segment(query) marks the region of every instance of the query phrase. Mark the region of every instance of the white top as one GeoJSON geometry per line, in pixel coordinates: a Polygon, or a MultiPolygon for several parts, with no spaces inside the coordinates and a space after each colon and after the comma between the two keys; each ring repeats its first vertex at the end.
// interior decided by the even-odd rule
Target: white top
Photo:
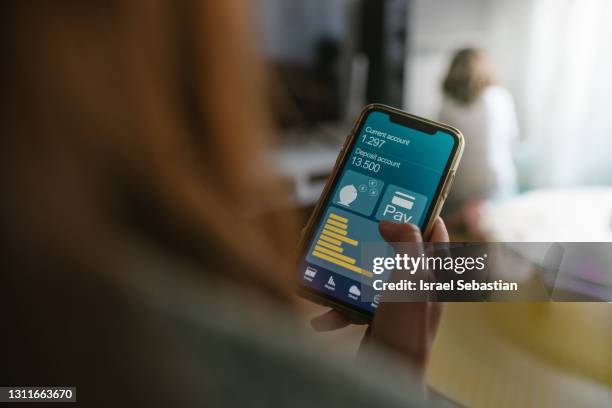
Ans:
{"type": "Polygon", "coordinates": [[[518,126],[513,99],[507,90],[499,86],[488,86],[475,101],[467,105],[460,104],[445,96],[440,113],[440,121],[448,124],[459,129],[465,136],[465,149],[449,198],[450,210],[455,210],[469,200],[478,198],[493,199],[510,195],[516,191],[516,173],[512,157],[512,145],[518,138],[518,126]]]}

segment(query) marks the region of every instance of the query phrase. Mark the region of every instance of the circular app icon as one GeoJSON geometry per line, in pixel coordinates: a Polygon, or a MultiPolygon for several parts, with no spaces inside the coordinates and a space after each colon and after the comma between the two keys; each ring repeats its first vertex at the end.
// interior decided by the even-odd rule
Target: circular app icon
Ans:
{"type": "Polygon", "coordinates": [[[342,188],[339,193],[339,204],[344,205],[348,207],[351,203],[355,201],[358,195],[357,190],[354,185],[350,184],[352,185],[347,185],[342,188]]]}

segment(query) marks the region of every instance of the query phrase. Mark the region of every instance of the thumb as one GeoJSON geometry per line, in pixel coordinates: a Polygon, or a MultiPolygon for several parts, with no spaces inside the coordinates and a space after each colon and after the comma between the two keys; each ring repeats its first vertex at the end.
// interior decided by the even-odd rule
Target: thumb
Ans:
{"type": "Polygon", "coordinates": [[[403,243],[418,243],[422,242],[422,236],[418,227],[413,224],[405,224],[395,223],[388,221],[381,221],[379,224],[379,231],[381,235],[396,251],[402,249],[396,244],[403,243]]]}

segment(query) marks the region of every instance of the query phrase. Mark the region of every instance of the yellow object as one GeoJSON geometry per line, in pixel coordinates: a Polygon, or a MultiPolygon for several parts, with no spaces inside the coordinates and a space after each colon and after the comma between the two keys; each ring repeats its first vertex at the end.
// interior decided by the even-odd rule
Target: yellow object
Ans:
{"type": "Polygon", "coordinates": [[[354,265],[356,262],[356,260],[347,256],[341,254],[323,247],[316,245],[315,250],[320,252],[331,256],[340,260],[348,263],[354,265]]]}
{"type": "Polygon", "coordinates": [[[343,243],[339,240],[324,235],[320,235],[318,243],[321,239],[330,243],[338,246],[342,244],[343,243]]]}
{"type": "Polygon", "coordinates": [[[428,379],[433,388],[468,407],[597,407],[612,406],[612,304],[600,303],[551,303],[449,303],[446,308],[431,358],[428,379]]]}
{"type": "Polygon", "coordinates": [[[338,246],[332,244],[325,241],[319,240],[316,245],[322,246],[330,249],[333,250],[338,253],[342,253],[344,250],[344,249],[338,246]]]}
{"type": "Polygon", "coordinates": [[[335,239],[345,242],[350,245],[354,246],[358,246],[358,241],[329,231],[325,229],[323,229],[322,234],[326,235],[335,239]]]}
{"type": "Polygon", "coordinates": [[[324,228],[325,229],[338,234],[343,235],[347,235],[347,231],[343,229],[337,227],[331,226],[333,225],[326,224],[324,228]]]}
{"type": "Polygon", "coordinates": [[[372,272],[363,269],[355,265],[357,260],[342,254],[345,250],[340,246],[344,243],[354,246],[358,245],[359,241],[347,237],[348,233],[348,219],[333,213],[329,213],[323,228],[319,236],[311,255],[352,271],[369,277],[373,276],[372,272]]]}
{"type": "Polygon", "coordinates": [[[348,219],[344,217],[338,215],[334,213],[330,213],[329,216],[332,220],[335,220],[342,223],[346,224],[348,223],[348,219]]]}

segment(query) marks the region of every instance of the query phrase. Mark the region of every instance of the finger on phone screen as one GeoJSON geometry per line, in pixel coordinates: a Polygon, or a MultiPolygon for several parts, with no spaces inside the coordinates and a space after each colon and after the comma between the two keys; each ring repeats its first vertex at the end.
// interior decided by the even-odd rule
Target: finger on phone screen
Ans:
{"type": "Polygon", "coordinates": [[[381,235],[385,240],[388,243],[397,251],[401,251],[406,248],[402,248],[401,244],[406,243],[417,243],[422,242],[422,237],[419,228],[412,224],[400,224],[388,221],[381,221],[379,225],[379,231],[381,235]]]}

